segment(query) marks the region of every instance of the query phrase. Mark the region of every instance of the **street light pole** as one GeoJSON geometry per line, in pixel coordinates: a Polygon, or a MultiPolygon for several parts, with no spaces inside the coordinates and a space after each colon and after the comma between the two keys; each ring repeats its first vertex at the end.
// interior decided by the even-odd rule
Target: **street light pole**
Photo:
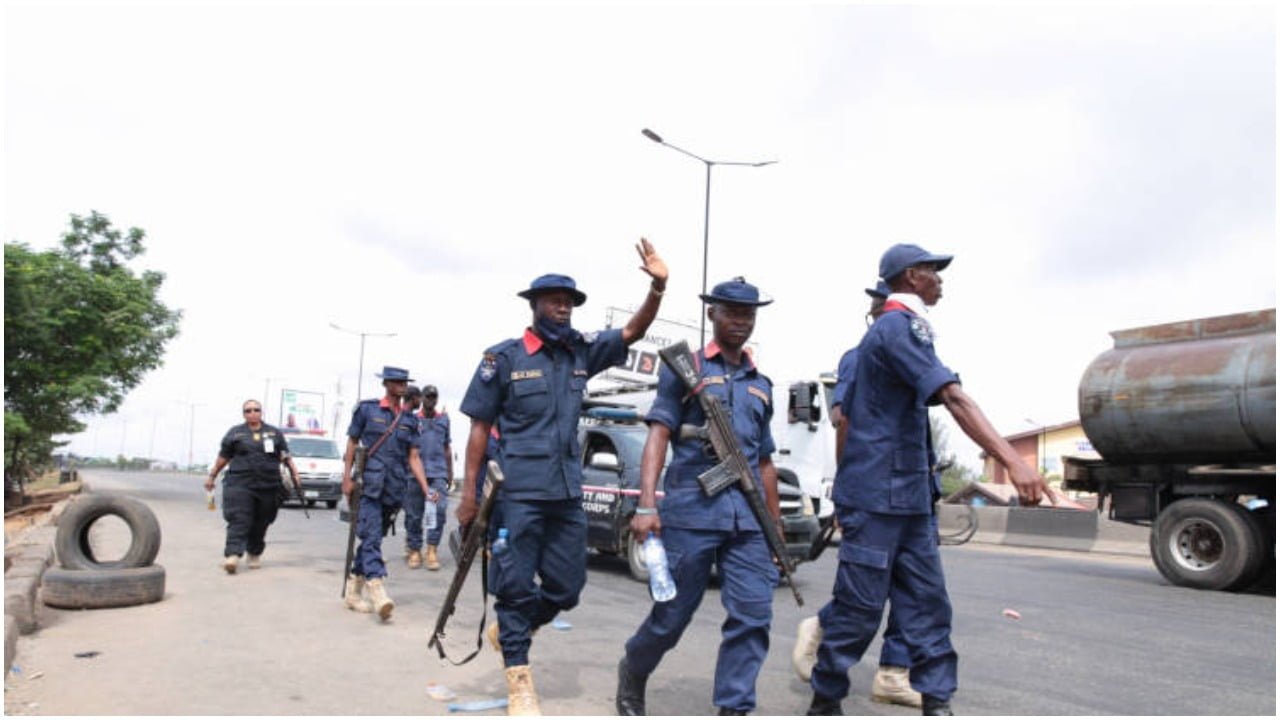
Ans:
{"type": "MultiPolygon", "coordinates": [[[[666,142],[656,132],[646,128],[641,131],[644,136],[652,141],[670,148],[703,163],[706,168],[706,176],[704,200],[704,231],[702,277],[702,294],[706,295],[707,289],[709,246],[709,215],[712,166],[721,165],[760,167],[776,163],[776,160],[754,162],[709,160],[666,142]]],[[[705,331],[706,315],[704,311],[700,316],[700,339],[702,346],[706,345],[706,336],[705,331]]]]}
{"type": "Polygon", "coordinates": [[[394,337],[397,333],[382,333],[366,332],[347,329],[330,322],[330,326],[334,329],[351,334],[357,335],[361,338],[359,365],[357,381],[357,402],[360,402],[363,374],[363,365],[365,350],[365,341],[367,337],[394,337]]]}

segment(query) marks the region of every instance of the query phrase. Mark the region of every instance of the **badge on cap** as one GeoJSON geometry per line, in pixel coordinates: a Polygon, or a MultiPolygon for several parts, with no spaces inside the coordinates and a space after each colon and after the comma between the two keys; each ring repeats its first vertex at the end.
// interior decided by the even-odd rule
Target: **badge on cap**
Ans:
{"type": "Polygon", "coordinates": [[[922,317],[912,317],[910,324],[910,328],[913,336],[922,344],[931,345],[934,339],[934,334],[930,325],[922,317]]]}
{"type": "Polygon", "coordinates": [[[496,357],[492,354],[486,353],[481,362],[479,368],[479,376],[482,381],[487,383],[492,380],[496,373],[496,357]]]}

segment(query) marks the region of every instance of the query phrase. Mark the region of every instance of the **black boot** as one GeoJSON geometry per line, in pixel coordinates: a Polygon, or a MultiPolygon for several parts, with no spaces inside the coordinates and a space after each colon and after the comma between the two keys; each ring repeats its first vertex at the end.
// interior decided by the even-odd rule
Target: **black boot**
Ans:
{"type": "Polygon", "coordinates": [[[731,716],[740,715],[744,716],[748,714],[748,711],[739,710],[723,707],[718,707],[718,715],[723,716],[731,716]]]}
{"type": "Polygon", "coordinates": [[[922,715],[929,716],[954,716],[948,700],[944,700],[928,695],[922,695],[922,715]]]}
{"type": "Polygon", "coordinates": [[[810,706],[805,714],[811,716],[824,715],[844,715],[840,701],[832,698],[828,698],[815,694],[813,698],[810,706]]]}
{"type": "Polygon", "coordinates": [[[618,664],[618,683],[616,691],[615,707],[619,716],[646,716],[645,705],[645,686],[648,678],[631,673],[627,665],[625,654],[618,664]]]}

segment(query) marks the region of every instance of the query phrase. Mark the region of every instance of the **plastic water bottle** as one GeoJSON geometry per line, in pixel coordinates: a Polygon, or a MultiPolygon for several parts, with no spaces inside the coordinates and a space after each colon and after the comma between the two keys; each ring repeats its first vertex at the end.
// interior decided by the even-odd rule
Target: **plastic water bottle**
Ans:
{"type": "Polygon", "coordinates": [[[669,570],[667,557],[663,543],[659,537],[650,532],[643,545],[643,557],[649,576],[650,593],[655,602],[668,602],[677,595],[677,589],[669,570]]]}
{"type": "Polygon", "coordinates": [[[437,502],[429,499],[425,503],[424,508],[424,512],[426,523],[426,529],[431,530],[435,529],[437,525],[437,502]]]}
{"type": "Polygon", "coordinates": [[[214,491],[210,490],[212,491],[207,491],[207,509],[210,511],[215,511],[217,506],[216,505],[216,501],[214,491]]]}
{"type": "Polygon", "coordinates": [[[509,532],[507,528],[503,527],[499,529],[497,538],[492,545],[492,552],[493,556],[498,556],[508,551],[508,538],[509,532]]]}

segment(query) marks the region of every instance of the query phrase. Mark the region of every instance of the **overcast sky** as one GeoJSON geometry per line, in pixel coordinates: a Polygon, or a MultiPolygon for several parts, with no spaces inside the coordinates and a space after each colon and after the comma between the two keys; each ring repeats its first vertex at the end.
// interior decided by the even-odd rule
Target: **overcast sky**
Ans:
{"type": "MultiPolygon", "coordinates": [[[[184,312],[181,334],[116,415],[94,419],[69,445],[74,452],[210,462],[245,398],[264,395],[271,415],[282,387],[323,392],[347,414],[356,395],[360,340],[329,325],[397,336],[367,339],[362,394],[378,394],[374,372],[391,363],[439,386],[447,409],[456,407],[485,347],[522,332],[530,311],[514,294],[544,271],[571,274],[590,298],[573,319],[583,331],[603,326],[607,306],[634,307],[647,287],[632,245],[649,237],[672,268],[662,316],[697,322],[702,258],[704,166],[639,134],[647,126],[678,146],[711,159],[779,163],[712,171],[709,274],[712,283],[740,273],[777,299],[757,321],[761,367],[777,383],[827,370],[863,333],[864,294],[888,245],[903,240],[957,256],[944,277],[944,299],[931,315],[941,356],[1004,434],[1076,418],[1076,382],[1116,329],[1276,306],[1276,13],[1270,6],[839,6],[454,7],[419,4],[7,3],[4,20],[3,238],[51,248],[73,213],[105,212],[117,226],[147,230],[147,252],[135,265],[167,273],[162,300],[184,312]]],[[[978,468],[977,450],[953,431],[952,443],[964,463],[978,468]]]]}

